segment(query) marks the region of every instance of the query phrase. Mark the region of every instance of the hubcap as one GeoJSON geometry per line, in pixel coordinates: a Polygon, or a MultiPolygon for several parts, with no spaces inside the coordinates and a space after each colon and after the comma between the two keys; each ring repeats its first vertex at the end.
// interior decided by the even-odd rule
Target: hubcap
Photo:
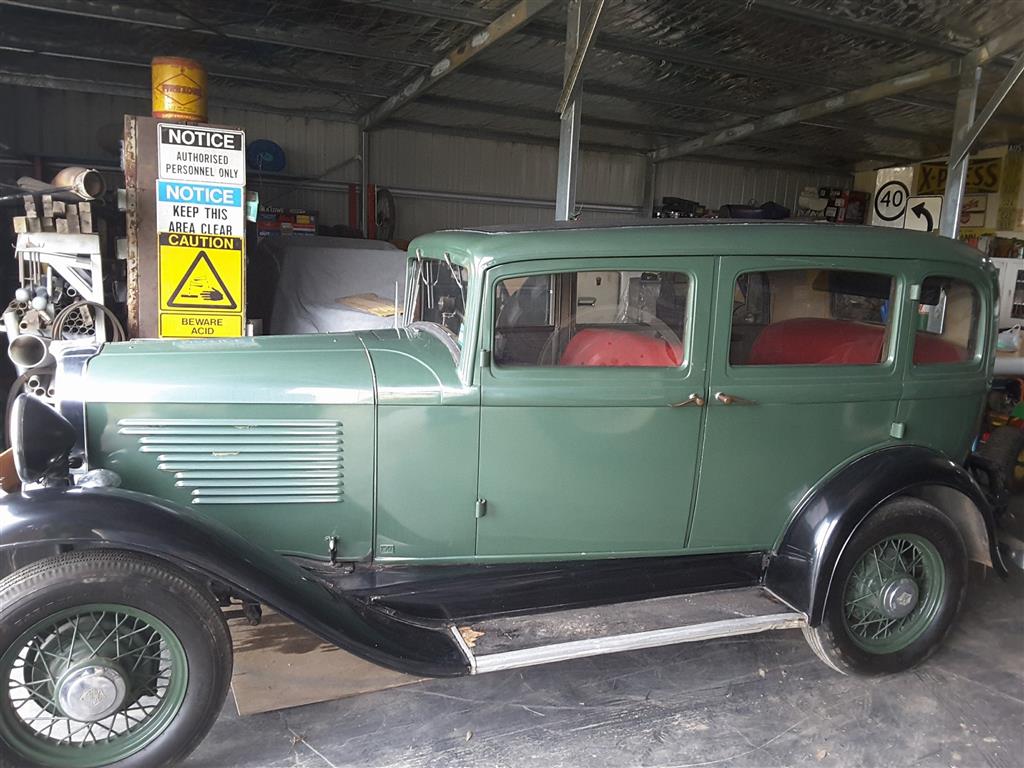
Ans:
{"type": "Polygon", "coordinates": [[[927,629],[938,613],[945,596],[945,571],[941,556],[930,541],[918,535],[904,534],[885,538],[864,552],[850,571],[843,592],[843,618],[848,635],[856,645],[869,652],[881,654],[898,652],[911,644],[927,629]]]}
{"type": "Polygon", "coordinates": [[[122,672],[114,666],[103,663],[90,663],[68,671],[57,683],[57,700],[60,710],[68,717],[81,722],[95,722],[105,719],[120,709],[124,701],[127,686],[122,672]]]}
{"type": "Polygon", "coordinates": [[[880,592],[880,607],[882,612],[890,618],[898,619],[909,615],[917,605],[919,592],[917,584],[911,577],[906,575],[887,582],[880,592]]]}

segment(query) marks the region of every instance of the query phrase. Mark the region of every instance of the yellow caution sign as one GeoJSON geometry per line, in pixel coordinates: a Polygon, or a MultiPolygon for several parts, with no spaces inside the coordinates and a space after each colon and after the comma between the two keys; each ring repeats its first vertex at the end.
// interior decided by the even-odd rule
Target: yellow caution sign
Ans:
{"type": "Polygon", "coordinates": [[[160,311],[159,336],[173,338],[229,337],[242,335],[244,322],[244,262],[243,241],[241,237],[180,233],[159,233],[160,311]]]}

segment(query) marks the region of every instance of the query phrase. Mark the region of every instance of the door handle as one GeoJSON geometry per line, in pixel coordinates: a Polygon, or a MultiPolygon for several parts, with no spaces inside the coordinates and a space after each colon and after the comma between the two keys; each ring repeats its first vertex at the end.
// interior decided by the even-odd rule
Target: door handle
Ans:
{"type": "Polygon", "coordinates": [[[723,392],[719,392],[714,395],[715,400],[724,405],[753,405],[757,404],[756,401],[729,394],[723,392]]]}
{"type": "Polygon", "coordinates": [[[702,396],[696,393],[692,393],[686,400],[679,402],[670,404],[670,407],[677,408],[691,406],[703,407],[706,402],[702,396]]]}

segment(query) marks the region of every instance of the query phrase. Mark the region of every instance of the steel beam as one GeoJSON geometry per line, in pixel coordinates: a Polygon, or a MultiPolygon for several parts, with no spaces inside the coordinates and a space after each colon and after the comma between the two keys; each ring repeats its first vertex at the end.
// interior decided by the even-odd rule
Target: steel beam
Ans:
{"type": "Polygon", "coordinates": [[[369,186],[370,138],[368,130],[361,130],[360,135],[361,142],[360,157],[360,203],[359,207],[360,219],[360,227],[364,238],[369,238],[369,186]]]}
{"type": "Polygon", "coordinates": [[[515,5],[486,27],[450,50],[445,56],[434,64],[428,73],[419,76],[409,82],[396,93],[366,114],[360,122],[363,129],[371,129],[406,104],[412,101],[444,78],[449,76],[492,45],[518,30],[551,4],[554,0],[520,0],[515,5]]]}
{"type": "Polygon", "coordinates": [[[947,173],[944,197],[939,219],[939,233],[945,237],[956,238],[959,230],[959,220],[968,165],[967,159],[961,156],[958,161],[954,159],[954,151],[968,136],[974,119],[981,74],[981,66],[969,66],[964,69],[961,75],[958,90],[949,162],[947,166],[947,173]]]}
{"type": "MultiPolygon", "coordinates": [[[[434,106],[448,110],[457,110],[540,122],[550,124],[550,113],[544,110],[430,94],[426,94],[418,100],[419,105],[434,106]]],[[[641,120],[631,121],[596,116],[589,110],[584,121],[587,127],[624,132],[634,135],[691,138],[701,135],[702,127],[684,123],[670,125],[653,123],[641,120]]],[[[866,151],[862,153],[847,153],[831,150],[838,157],[848,159],[872,159],[898,163],[920,161],[925,155],[895,154],[880,151],[866,151]]],[[[742,146],[764,147],[769,146],[795,149],[805,153],[808,149],[806,142],[772,137],[759,141],[738,143],[742,146]]]]}
{"type": "Polygon", "coordinates": [[[583,65],[591,46],[598,23],[605,4],[605,0],[596,0],[583,32],[575,48],[571,62],[565,73],[563,87],[558,104],[558,115],[564,115],[578,88],[583,65]]]}
{"type": "Polygon", "coordinates": [[[1024,72],[1024,52],[1018,56],[1015,63],[992,95],[980,114],[973,122],[966,136],[951,149],[950,164],[959,164],[967,154],[1006,97],[1024,72]]]}
{"type": "Polygon", "coordinates": [[[0,5],[129,24],[184,31],[199,34],[320,52],[334,55],[383,61],[418,67],[430,67],[434,62],[429,55],[408,51],[388,51],[337,31],[293,33],[269,26],[249,24],[232,24],[217,28],[213,26],[198,26],[192,18],[183,14],[152,9],[131,4],[103,2],[96,0],[0,0],[0,5]]]}
{"type": "MultiPolygon", "coordinates": [[[[99,94],[140,99],[149,103],[152,88],[148,85],[100,80],[94,78],[76,77],[22,72],[0,66],[0,84],[35,88],[99,94]]],[[[301,117],[348,122],[354,121],[356,115],[332,110],[296,109],[283,108],[275,105],[233,98],[230,92],[213,91],[210,100],[220,106],[294,117],[301,117]]],[[[139,111],[149,112],[147,107],[139,111]]]]}
{"type": "Polygon", "coordinates": [[[657,164],[648,160],[645,171],[644,197],[642,209],[640,213],[641,218],[653,218],[653,213],[656,195],[657,169],[657,164]]]}
{"type": "Polygon", "coordinates": [[[1024,20],[1020,20],[963,57],[962,62],[950,61],[849,91],[838,95],[814,101],[773,114],[757,120],[737,125],[691,140],[665,146],[653,151],[650,156],[657,162],[682,156],[772,130],[867,104],[957,77],[963,71],[989,63],[992,59],[1024,42],[1024,20]]]}
{"type": "Polygon", "coordinates": [[[445,20],[480,27],[486,27],[494,20],[495,14],[485,9],[462,5],[457,5],[447,0],[363,0],[361,4],[380,8],[406,14],[418,15],[422,17],[445,20]]]}
{"type": "MultiPolygon", "coordinates": [[[[555,221],[568,221],[573,219],[576,213],[576,194],[579,159],[579,137],[581,125],[581,98],[576,94],[560,111],[560,126],[557,171],[555,214],[555,221]]],[[[571,71],[580,43],[580,28],[582,0],[569,0],[567,10],[565,64],[563,94],[566,92],[571,71]]]]}
{"type": "MultiPolygon", "coordinates": [[[[48,57],[56,60],[88,62],[95,64],[131,68],[149,71],[151,66],[150,57],[143,60],[131,60],[118,55],[87,55],[78,48],[51,40],[12,35],[0,29],[0,51],[23,55],[48,57]]],[[[337,95],[379,98],[387,96],[390,92],[384,86],[361,82],[351,82],[318,77],[314,79],[303,79],[302,84],[313,89],[337,95]]],[[[266,70],[247,67],[226,69],[212,63],[207,70],[209,77],[221,79],[283,86],[293,90],[298,83],[295,79],[282,78],[266,70]]]]}
{"type": "MultiPolygon", "coordinates": [[[[655,89],[641,89],[625,87],[602,81],[588,79],[579,85],[581,93],[618,99],[634,104],[652,104],[671,107],[680,107],[694,110],[716,112],[739,117],[762,117],[773,113],[772,109],[745,103],[727,105],[669,92],[661,92],[655,89]]],[[[844,131],[854,131],[862,135],[872,135],[916,141],[945,142],[948,137],[913,129],[884,126],[836,117],[827,120],[806,121],[802,124],[844,131]]],[[[497,67],[480,62],[474,64],[464,72],[469,75],[524,84],[551,89],[561,89],[560,81],[552,76],[526,70],[497,67]]]]}

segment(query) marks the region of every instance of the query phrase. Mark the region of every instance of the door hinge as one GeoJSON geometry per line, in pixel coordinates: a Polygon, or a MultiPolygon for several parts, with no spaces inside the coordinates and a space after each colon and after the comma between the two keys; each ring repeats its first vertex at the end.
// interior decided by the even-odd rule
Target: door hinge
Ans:
{"type": "Polygon", "coordinates": [[[475,518],[479,519],[485,516],[487,511],[487,503],[486,499],[481,498],[476,500],[475,509],[475,518]]]}
{"type": "Polygon", "coordinates": [[[897,439],[901,439],[905,436],[906,428],[906,424],[903,422],[892,422],[890,429],[890,437],[897,439]]]}

